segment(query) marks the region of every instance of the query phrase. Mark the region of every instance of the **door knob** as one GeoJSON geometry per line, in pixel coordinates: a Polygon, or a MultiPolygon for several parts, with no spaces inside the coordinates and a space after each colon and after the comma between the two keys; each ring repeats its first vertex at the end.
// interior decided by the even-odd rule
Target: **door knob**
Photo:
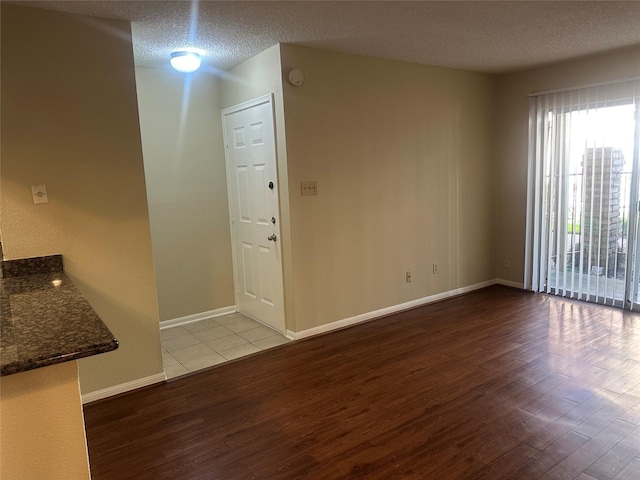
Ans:
{"type": "Polygon", "coordinates": [[[274,243],[277,239],[277,238],[276,234],[271,234],[273,235],[270,235],[266,238],[270,241],[274,241],[274,243]]]}

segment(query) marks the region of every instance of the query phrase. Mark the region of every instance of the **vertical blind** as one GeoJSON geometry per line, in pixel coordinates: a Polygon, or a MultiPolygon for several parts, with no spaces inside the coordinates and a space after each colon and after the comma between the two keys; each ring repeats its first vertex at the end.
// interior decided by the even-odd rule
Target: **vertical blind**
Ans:
{"type": "Polygon", "coordinates": [[[530,98],[529,167],[525,285],[529,290],[619,306],[635,303],[639,271],[636,259],[638,231],[638,155],[640,80],[634,80],[535,95],[530,98]]]}

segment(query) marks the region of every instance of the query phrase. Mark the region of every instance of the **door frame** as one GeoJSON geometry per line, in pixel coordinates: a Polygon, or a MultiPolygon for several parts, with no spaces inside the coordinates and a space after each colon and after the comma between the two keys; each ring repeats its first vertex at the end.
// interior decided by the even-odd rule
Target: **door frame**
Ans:
{"type": "Polygon", "coordinates": [[[631,184],[629,222],[628,224],[630,240],[633,231],[633,251],[627,253],[627,258],[626,269],[627,273],[625,287],[625,308],[637,311],[640,304],[638,300],[640,281],[638,277],[640,273],[640,250],[639,246],[640,240],[640,144],[640,99],[636,99],[635,104],[635,112],[634,145],[632,163],[632,177],[631,184]]]}
{"type": "Polygon", "coordinates": [[[231,115],[266,103],[270,105],[274,147],[273,151],[275,172],[275,181],[277,192],[276,205],[278,222],[276,228],[280,252],[278,263],[281,281],[280,286],[282,301],[281,310],[282,316],[281,329],[268,324],[261,319],[242,311],[242,313],[263,324],[273,329],[279,330],[281,334],[286,334],[286,321],[284,299],[284,276],[282,247],[281,212],[278,159],[276,124],[273,93],[269,93],[259,97],[222,109],[221,114],[227,188],[230,229],[231,234],[234,293],[236,311],[240,313],[239,304],[238,262],[236,244],[235,216],[233,195],[230,186],[233,181],[233,177],[230,166],[228,135],[225,118],[231,115]]]}

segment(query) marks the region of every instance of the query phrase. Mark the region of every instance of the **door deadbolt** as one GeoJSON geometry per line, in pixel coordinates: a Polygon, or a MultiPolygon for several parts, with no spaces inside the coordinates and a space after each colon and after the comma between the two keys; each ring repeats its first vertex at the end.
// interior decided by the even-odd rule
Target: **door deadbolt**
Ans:
{"type": "Polygon", "coordinates": [[[277,239],[277,236],[274,234],[270,235],[266,238],[270,241],[274,241],[274,243],[277,239]]]}
{"type": "Polygon", "coordinates": [[[276,220],[275,217],[272,217],[271,220],[272,224],[276,225],[274,224],[276,224],[276,220]]]}
{"type": "Polygon", "coordinates": [[[274,184],[271,180],[268,185],[269,189],[273,190],[274,188],[274,184]]]}

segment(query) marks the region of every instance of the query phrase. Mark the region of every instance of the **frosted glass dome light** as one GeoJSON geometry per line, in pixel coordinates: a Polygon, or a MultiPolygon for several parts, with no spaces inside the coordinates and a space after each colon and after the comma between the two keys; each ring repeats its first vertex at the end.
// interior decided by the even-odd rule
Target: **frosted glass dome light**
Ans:
{"type": "Polygon", "coordinates": [[[188,51],[176,51],[171,54],[170,65],[176,70],[183,73],[190,73],[196,71],[200,67],[201,63],[201,59],[199,54],[194,52],[188,51]]]}

